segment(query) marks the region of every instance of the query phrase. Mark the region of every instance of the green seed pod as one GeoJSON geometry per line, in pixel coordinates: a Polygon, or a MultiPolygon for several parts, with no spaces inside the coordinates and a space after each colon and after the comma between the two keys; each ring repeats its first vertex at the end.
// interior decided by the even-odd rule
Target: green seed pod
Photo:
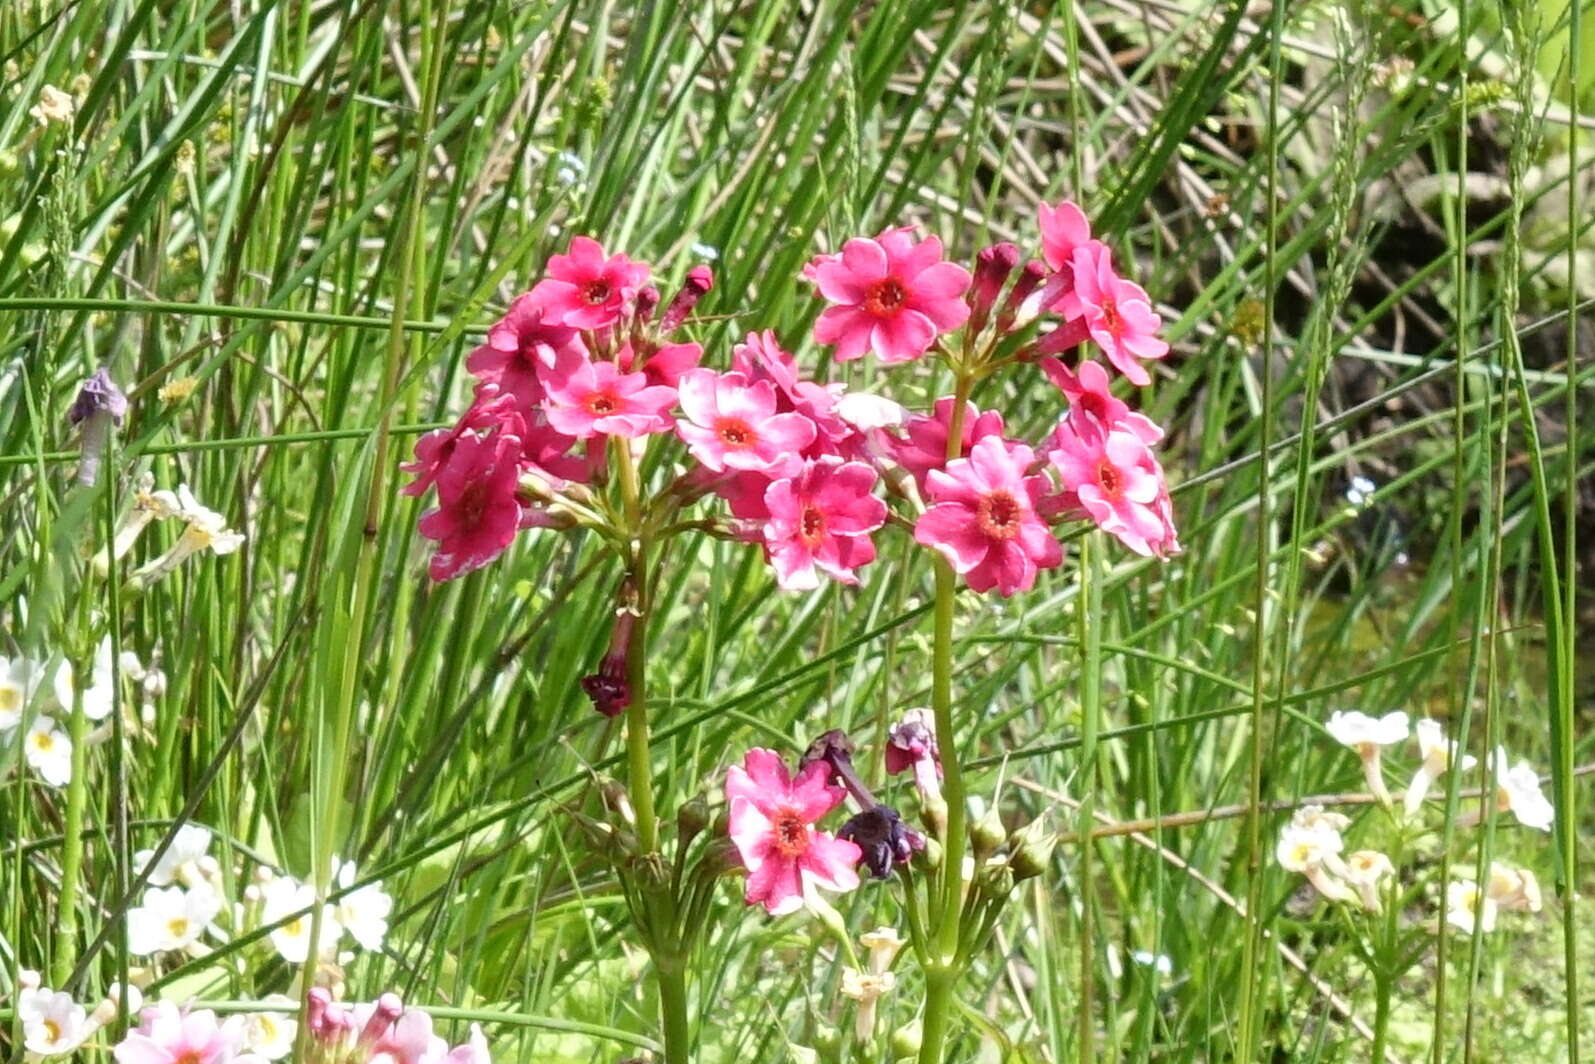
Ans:
{"type": "Polygon", "coordinates": [[[1056,834],[1046,829],[1040,817],[1015,833],[1009,838],[1010,864],[1016,882],[1043,874],[1047,869],[1057,841],[1056,834]]]}

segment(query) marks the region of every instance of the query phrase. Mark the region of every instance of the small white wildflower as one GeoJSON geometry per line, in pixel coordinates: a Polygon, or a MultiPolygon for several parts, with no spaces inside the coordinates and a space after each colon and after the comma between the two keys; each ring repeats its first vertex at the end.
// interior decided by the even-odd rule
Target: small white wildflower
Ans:
{"type": "Polygon", "coordinates": [[[1163,976],[1171,976],[1173,971],[1172,961],[1170,957],[1164,954],[1156,954],[1147,950],[1135,950],[1132,954],[1132,960],[1140,965],[1151,968],[1163,976]]]}
{"type": "Polygon", "coordinates": [[[878,973],[888,971],[897,955],[907,942],[892,926],[881,926],[875,930],[861,935],[859,940],[869,954],[871,971],[878,973]]]}
{"type": "Polygon", "coordinates": [[[1371,501],[1371,498],[1377,489],[1375,483],[1365,476],[1357,475],[1352,477],[1345,495],[1346,499],[1354,506],[1360,507],[1371,501]]]}
{"type": "Polygon", "coordinates": [[[1302,873],[1319,893],[1329,900],[1345,902],[1357,900],[1357,895],[1339,878],[1344,872],[1344,865],[1339,856],[1345,845],[1339,831],[1350,822],[1344,815],[1324,811],[1320,805],[1302,806],[1284,827],[1276,847],[1276,858],[1285,870],[1302,873]]]}
{"type": "MultiPolygon", "coordinates": [[[[121,984],[113,982],[108,989],[106,995],[90,1015],[90,1024],[94,1030],[109,1025],[122,1015],[121,1002],[121,984]]],[[[142,992],[136,984],[130,983],[127,987],[127,1015],[136,1016],[142,1007],[142,992]]]]}
{"type": "MultiPolygon", "coordinates": [[[[365,949],[375,951],[381,949],[388,927],[387,918],[393,907],[392,898],[382,890],[381,882],[369,884],[342,896],[332,907],[332,915],[337,924],[365,949]]],[[[347,889],[357,881],[355,862],[343,863],[334,857],[333,866],[334,880],[340,889],[347,889]]]]}
{"type": "Polygon", "coordinates": [[[713,246],[702,242],[693,242],[690,246],[691,253],[697,257],[709,261],[717,261],[720,257],[720,251],[713,246]]]}
{"type": "Polygon", "coordinates": [[[556,178],[562,184],[568,186],[576,185],[584,179],[586,172],[586,165],[580,157],[568,151],[561,151],[557,157],[559,165],[556,170],[556,178]]]}
{"type": "Polygon", "coordinates": [[[891,972],[864,972],[851,968],[844,968],[840,992],[845,996],[859,1002],[855,1020],[855,1036],[862,1043],[868,1043],[873,1037],[876,1024],[877,1004],[880,998],[895,988],[895,975],[891,972]]]}
{"type": "MultiPolygon", "coordinates": [[[[290,963],[303,964],[309,956],[312,914],[309,910],[314,908],[316,897],[314,888],[287,876],[269,881],[262,889],[262,925],[276,924],[293,914],[298,914],[270,932],[270,939],[280,955],[290,963]]],[[[323,956],[335,952],[337,933],[331,929],[336,926],[329,906],[323,913],[320,948],[323,956]]]]}
{"type": "MultiPolygon", "coordinates": [[[[1426,719],[1417,722],[1416,729],[1422,761],[1406,791],[1404,805],[1406,814],[1413,817],[1420,809],[1432,783],[1450,769],[1456,759],[1459,744],[1446,738],[1440,722],[1426,719]]],[[[1478,760],[1470,755],[1462,755],[1460,768],[1465,771],[1475,766],[1478,760]]]]}
{"type": "Polygon", "coordinates": [[[292,1050],[298,1023],[289,1015],[298,1005],[292,1000],[280,994],[266,1000],[283,1005],[283,1012],[271,1012],[251,1013],[245,1017],[243,1028],[243,1048],[265,1060],[273,1061],[285,1058],[292,1050]]]}
{"type": "MultiPolygon", "coordinates": [[[[193,886],[205,881],[197,863],[207,855],[212,833],[205,827],[194,824],[183,824],[178,830],[172,842],[151,870],[148,881],[152,886],[169,886],[175,883],[193,886]]],[[[149,865],[154,854],[153,848],[134,853],[134,866],[141,872],[149,865]]]]}
{"type": "MultiPolygon", "coordinates": [[[[105,719],[111,712],[115,698],[113,658],[110,636],[104,636],[97,648],[90,669],[89,685],[81,692],[83,712],[88,719],[98,721],[105,719]]],[[[75,674],[70,664],[63,661],[56,671],[53,681],[54,694],[64,714],[73,712],[76,682],[75,674]]]]}
{"type": "Polygon", "coordinates": [[[1345,858],[1345,879],[1357,892],[1365,909],[1371,912],[1381,911],[1378,886],[1383,879],[1394,875],[1395,869],[1389,858],[1379,851],[1363,850],[1352,853],[1345,858]]]}
{"type": "Polygon", "coordinates": [[[1358,711],[1338,711],[1331,714],[1325,728],[1336,741],[1356,751],[1362,761],[1365,779],[1370,790],[1381,803],[1388,806],[1391,798],[1383,777],[1381,762],[1381,747],[1404,742],[1409,734],[1407,713],[1395,711],[1376,718],[1358,711]]]}
{"type": "Polygon", "coordinates": [[[186,485],[179,485],[176,494],[180,515],[187,523],[184,532],[175,544],[162,555],[136,570],[129,578],[135,588],[145,588],[175,569],[193,554],[209,550],[218,556],[235,552],[244,540],[243,535],[228,528],[225,517],[199,503],[186,485]]]}
{"type": "Polygon", "coordinates": [[[1516,911],[1540,912],[1543,902],[1537,879],[1529,869],[1515,869],[1497,862],[1492,864],[1485,895],[1501,909],[1516,911]]]}
{"type": "Polygon", "coordinates": [[[135,493],[132,507],[120,520],[109,551],[101,550],[93,559],[94,568],[102,576],[109,572],[111,558],[120,559],[133,547],[144,530],[151,522],[181,515],[181,504],[176,494],[169,490],[154,488],[154,476],[147,472],[140,477],[135,493]]]}
{"type": "Polygon", "coordinates": [[[75,113],[76,105],[71,95],[47,83],[40,90],[38,101],[28,112],[41,125],[47,125],[51,123],[68,124],[72,121],[75,113]]]}
{"type": "Polygon", "coordinates": [[[1444,918],[1451,926],[1470,933],[1478,926],[1485,932],[1493,931],[1496,922],[1497,902],[1481,891],[1475,880],[1464,878],[1448,883],[1446,900],[1447,910],[1444,918]]]}
{"type": "Polygon", "coordinates": [[[159,952],[186,951],[197,942],[222,909],[222,898],[206,884],[188,890],[178,887],[156,887],[145,892],[142,905],[129,910],[127,914],[129,952],[136,956],[146,956],[159,952]]]}
{"type": "Polygon", "coordinates": [[[91,1032],[86,1011],[67,993],[43,988],[32,992],[20,1005],[18,1011],[22,1023],[24,1046],[30,1053],[45,1057],[73,1053],[91,1032]]]}
{"type": "Polygon", "coordinates": [[[1529,762],[1520,760],[1515,766],[1508,768],[1506,751],[1499,746],[1495,752],[1496,796],[1499,811],[1512,813],[1522,826],[1550,832],[1555,819],[1555,808],[1542,791],[1538,775],[1529,762]]]}
{"type": "Polygon", "coordinates": [[[23,712],[39,683],[40,675],[36,664],[20,655],[10,659],[0,656],[0,734],[10,731],[20,724],[23,712]]]}
{"type": "Polygon", "coordinates": [[[40,713],[35,719],[24,740],[25,759],[46,783],[56,787],[62,787],[70,783],[72,764],[72,742],[66,734],[57,728],[54,719],[40,713]]]}

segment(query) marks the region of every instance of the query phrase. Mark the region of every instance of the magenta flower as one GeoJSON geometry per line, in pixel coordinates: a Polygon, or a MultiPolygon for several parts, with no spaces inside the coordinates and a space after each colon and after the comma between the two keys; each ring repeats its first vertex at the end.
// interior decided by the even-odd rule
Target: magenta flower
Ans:
{"type": "Polygon", "coordinates": [[[832,460],[809,461],[798,475],[771,483],[763,496],[770,516],[763,529],[764,542],[779,585],[786,590],[812,590],[818,587],[821,572],[844,584],[858,584],[853,571],[875,559],[875,549],[869,534],[885,524],[886,505],[871,493],[878,477],[867,464],[832,460]]]}
{"type": "Polygon", "coordinates": [[[1104,246],[1076,248],[1073,259],[1073,292],[1090,335],[1102,348],[1114,366],[1138,387],[1150,384],[1149,376],[1138,360],[1163,358],[1169,346],[1156,336],[1162,320],[1153,310],[1148,295],[1139,285],[1119,277],[1113,269],[1110,251],[1104,246]]]}
{"type": "Polygon", "coordinates": [[[927,474],[927,490],[934,503],[916,522],[915,537],[920,544],[938,550],[975,591],[996,590],[1005,597],[1032,587],[1038,570],[1061,564],[1062,548],[1036,510],[1036,502],[1048,491],[1046,477],[1025,475],[1034,458],[1033,450],[1022,444],[1006,445],[1000,437],[986,437],[975,444],[969,457],[949,462],[944,470],[934,469],[927,474]]]}
{"type": "Polygon", "coordinates": [[[632,438],[669,430],[671,422],[666,412],[676,401],[675,389],[660,385],[650,385],[644,372],[624,374],[615,363],[581,360],[572,366],[561,365],[558,378],[545,376],[548,394],[544,404],[549,423],[555,430],[578,439],[586,439],[602,434],[632,438]]]}
{"type": "Polygon", "coordinates": [[[647,281],[649,272],[648,264],[631,260],[622,253],[607,258],[602,245],[588,237],[578,236],[572,239],[568,255],[552,255],[547,266],[548,277],[532,289],[546,308],[545,317],[576,329],[597,330],[611,325],[620,318],[624,307],[647,281]]]}
{"type": "Polygon", "coordinates": [[[840,254],[816,258],[809,270],[823,297],[831,303],[815,324],[815,338],[821,343],[837,345],[837,361],[855,360],[871,349],[885,363],[900,363],[920,358],[940,335],[963,324],[971,311],[962,298],[972,279],[962,266],[943,261],[941,240],[933,236],[915,244],[907,228],[887,230],[874,239],[855,238],[848,241],[840,254]]]}
{"type": "Polygon", "coordinates": [[[416,474],[416,479],[401,489],[402,494],[420,497],[431,487],[452,456],[456,443],[463,434],[470,432],[480,435],[498,430],[521,438],[525,434],[525,425],[515,396],[498,394],[496,385],[486,384],[479,387],[476,400],[452,428],[435,430],[418,438],[414,447],[415,461],[400,465],[401,471],[416,474]]]}
{"type": "Polygon", "coordinates": [[[181,1011],[170,1002],[163,1001],[142,1010],[140,1025],[111,1050],[118,1064],[227,1064],[240,1049],[243,1034],[241,1021],[235,1017],[220,1023],[212,1010],[181,1011]]]}
{"type": "Polygon", "coordinates": [[[633,344],[627,343],[617,351],[616,362],[623,371],[629,373],[636,369],[643,373],[650,385],[661,385],[672,388],[678,387],[680,376],[687,371],[697,367],[702,357],[702,349],[699,344],[691,342],[661,344],[643,359],[640,367],[633,366],[636,359],[633,344]]]}
{"type": "Polygon", "coordinates": [[[845,892],[860,885],[855,868],[862,855],[858,846],[812,827],[846,798],[845,789],[827,784],[830,768],[823,760],[805,765],[794,781],[782,757],[772,750],[756,748],[747,752],[742,766],[729,767],[725,790],[729,806],[730,836],[748,872],[745,897],[748,904],[763,904],[772,915],[784,915],[802,907],[805,894],[815,886],[845,892]]]}
{"type": "Polygon", "coordinates": [[[1039,206],[1038,211],[1043,248],[1043,256],[1049,267],[1055,271],[1070,270],[1075,250],[1093,243],[1089,223],[1082,209],[1074,201],[1064,200],[1055,208],[1043,203],[1039,206]]]}
{"type": "Polygon", "coordinates": [[[711,470],[753,470],[779,477],[801,466],[801,451],[814,441],[815,424],[796,412],[777,413],[775,388],[768,380],[751,383],[740,373],[716,374],[713,370],[694,369],[682,375],[678,394],[684,417],[677,420],[677,431],[695,457],[711,470]]]}
{"type": "Polygon", "coordinates": [[[1096,362],[1084,361],[1072,372],[1060,359],[1044,358],[1039,362],[1043,371],[1068,399],[1071,424],[1083,435],[1106,432],[1115,427],[1127,428],[1149,445],[1157,443],[1163,437],[1163,430],[1144,415],[1130,410],[1126,403],[1112,394],[1107,372],[1096,362]]]}
{"type": "Polygon", "coordinates": [[[443,581],[483,566],[501,554],[511,543],[522,521],[522,508],[517,496],[521,440],[503,432],[487,437],[465,432],[455,440],[449,458],[437,476],[438,506],[421,517],[418,528],[423,536],[438,541],[438,548],[431,561],[429,572],[433,581],[443,581]]]}
{"type": "MultiPolygon", "coordinates": [[[[926,475],[930,470],[945,468],[947,461],[947,442],[951,424],[954,399],[950,396],[937,399],[933,408],[935,416],[913,415],[904,426],[905,436],[889,438],[888,447],[893,458],[912,474],[923,492],[926,475]]],[[[1001,414],[995,411],[979,412],[973,403],[967,403],[961,429],[962,445],[961,454],[967,454],[974,443],[989,436],[1000,437],[1004,427],[1001,414]]]]}
{"type": "Polygon", "coordinates": [[[333,1001],[324,987],[310,989],[306,1023],[310,1036],[308,1061],[314,1064],[490,1064],[491,1058],[479,1025],[472,1024],[470,1040],[450,1050],[445,1040],[434,1033],[430,1016],[423,1011],[405,1008],[397,994],[385,993],[375,1002],[347,1006],[333,1001]]]}
{"type": "Polygon", "coordinates": [[[511,305],[505,316],[489,328],[485,343],[471,352],[466,363],[468,370],[480,380],[497,386],[499,392],[514,395],[526,408],[534,407],[545,396],[540,372],[552,368],[560,357],[585,356],[587,352],[576,329],[562,324],[535,290],[518,297],[511,305]]]}
{"type": "Polygon", "coordinates": [[[1079,510],[1138,554],[1163,557],[1179,551],[1162,471],[1146,442],[1125,426],[1118,425],[1105,432],[1081,432],[1070,417],[1060,424],[1051,437],[1048,456],[1060,475],[1066,499],[1077,502],[1079,510]]]}
{"type": "Polygon", "coordinates": [[[922,796],[940,795],[940,780],[943,774],[932,714],[926,708],[915,708],[905,712],[903,718],[890,726],[884,756],[885,770],[891,776],[906,770],[912,770],[916,785],[922,796]]]}

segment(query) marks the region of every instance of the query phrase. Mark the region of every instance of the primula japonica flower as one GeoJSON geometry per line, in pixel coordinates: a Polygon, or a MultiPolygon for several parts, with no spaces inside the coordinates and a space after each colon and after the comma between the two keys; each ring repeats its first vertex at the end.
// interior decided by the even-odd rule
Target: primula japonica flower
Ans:
{"type": "Polygon", "coordinates": [[[1298,810],[1282,831],[1276,850],[1276,858],[1284,869],[1303,874],[1319,893],[1330,900],[1345,902],[1358,900],[1358,895],[1341,880],[1345,867],[1340,857],[1344,845],[1340,831],[1350,823],[1343,815],[1325,812],[1320,806],[1308,805],[1298,810]]]}
{"type": "Polygon", "coordinates": [[[495,385],[500,394],[512,396],[525,408],[530,408],[542,401],[544,390],[541,374],[553,368],[559,359],[586,358],[587,351],[576,328],[562,323],[545,299],[532,291],[515,298],[502,319],[489,328],[485,343],[472,351],[467,360],[467,369],[480,380],[495,385]]]}
{"type": "Polygon", "coordinates": [[[635,365],[636,355],[633,346],[629,343],[620,348],[616,356],[616,363],[623,372],[630,373],[635,370],[642,373],[648,384],[673,389],[678,388],[681,375],[699,365],[703,353],[700,344],[689,342],[663,344],[642,360],[640,367],[635,365]]]}
{"type": "MultiPolygon", "coordinates": [[[[903,436],[890,438],[889,448],[892,458],[912,474],[921,491],[925,490],[926,476],[932,469],[944,469],[948,461],[947,450],[955,399],[950,396],[937,399],[933,408],[933,416],[911,415],[905,423],[903,436]]],[[[1001,437],[1004,426],[1001,414],[995,411],[979,412],[973,403],[966,403],[960,431],[961,443],[960,455],[966,455],[975,443],[988,437],[1001,437]]]]}
{"type": "Polygon", "coordinates": [[[821,315],[815,326],[815,337],[820,343],[838,345],[834,356],[839,362],[856,359],[871,351],[885,363],[901,363],[920,358],[935,342],[938,335],[963,325],[971,310],[962,298],[972,279],[963,267],[944,261],[941,241],[933,235],[916,244],[908,228],[886,230],[875,239],[855,238],[848,241],[839,254],[818,257],[806,270],[830,305],[821,315]]]}
{"type": "Polygon", "coordinates": [[[747,752],[742,766],[730,766],[726,782],[731,838],[748,872],[745,896],[748,904],[762,904],[773,915],[784,915],[802,907],[805,894],[815,886],[843,892],[854,889],[860,884],[855,868],[861,857],[859,846],[815,829],[813,825],[845,800],[845,789],[827,784],[830,766],[818,761],[805,766],[794,780],[781,756],[772,750],[756,748],[747,752]]]}
{"type": "Polygon", "coordinates": [[[1067,511],[1078,508],[1101,528],[1142,556],[1166,557],[1180,551],[1167,504],[1167,490],[1159,465],[1145,442],[1127,427],[1114,427],[1110,431],[1081,433],[1072,417],[1061,422],[1048,441],[1048,457],[1059,473],[1064,490],[1061,506],[1067,511]]]}
{"type": "Polygon", "coordinates": [[[242,1020],[236,1016],[220,1022],[212,1010],[182,1011],[170,1002],[162,1001],[143,1010],[140,1025],[112,1049],[118,1064],[227,1064],[234,1059],[242,1040],[242,1020]]]}
{"type": "Polygon", "coordinates": [[[1356,711],[1337,711],[1332,713],[1325,728],[1336,741],[1356,751],[1362,762],[1366,781],[1371,793],[1383,804],[1390,805],[1391,798],[1383,777],[1380,751],[1381,747],[1402,743],[1407,739],[1409,732],[1408,715],[1401,711],[1394,711],[1378,718],[1356,711]]]}
{"type": "Polygon", "coordinates": [[[1137,386],[1146,386],[1152,381],[1139,360],[1161,359],[1168,352],[1168,345],[1155,335],[1161,327],[1161,319],[1152,309],[1150,299],[1140,286],[1117,275],[1112,266],[1110,252],[1104,245],[1075,248],[1072,260],[1072,298],[1077,304],[1088,333],[1125,377],[1137,386]]]}
{"type": "MultiPolygon", "coordinates": [[[[1415,815],[1421,807],[1432,783],[1450,769],[1458,754],[1458,743],[1446,738],[1440,722],[1426,719],[1417,722],[1415,729],[1419,744],[1422,761],[1405,793],[1404,810],[1409,817],[1415,815]]],[[[1473,768],[1478,761],[1474,756],[1463,754],[1460,766],[1463,772],[1473,768]]]]}
{"type": "Polygon", "coordinates": [[[927,490],[933,503],[915,524],[915,538],[920,544],[938,550],[974,590],[982,592],[995,588],[1004,597],[1032,588],[1038,570],[1059,566],[1063,550],[1035,509],[1038,501],[1049,488],[1045,477],[1026,474],[1035,459],[1030,448],[1019,443],[1008,447],[999,437],[986,437],[975,444],[969,457],[950,461],[944,470],[931,470],[927,475],[927,490]]]}
{"type": "Polygon", "coordinates": [[[620,318],[625,306],[648,280],[649,266],[620,254],[608,257],[601,245],[588,237],[578,236],[572,239],[568,254],[551,256],[547,266],[548,276],[531,290],[545,309],[544,317],[570,327],[585,330],[598,330],[613,324],[620,318]]]}
{"type": "Polygon", "coordinates": [[[865,463],[833,460],[808,461],[797,475],[773,482],[765,491],[765,504],[770,517],[763,527],[764,542],[779,585],[785,590],[811,590],[818,587],[822,573],[844,584],[858,584],[853,571],[875,559],[875,549],[869,535],[885,523],[886,505],[871,493],[878,477],[865,463]]]}
{"type": "Polygon", "coordinates": [[[469,432],[455,439],[449,458],[436,477],[438,506],[421,517],[418,527],[422,535],[439,542],[428,573],[434,581],[446,580],[481,567],[502,553],[513,540],[522,520],[522,508],[517,496],[521,443],[518,438],[501,432],[485,438],[469,432]]]}
{"type": "Polygon", "coordinates": [[[901,720],[890,726],[884,757],[885,769],[891,776],[911,768],[916,786],[923,797],[940,796],[940,780],[943,773],[934,728],[933,718],[929,710],[922,708],[907,710],[901,720]]]}
{"type": "Polygon", "coordinates": [[[1163,438],[1163,430],[1143,414],[1131,410],[1125,402],[1112,394],[1107,372],[1096,361],[1082,361],[1073,371],[1057,358],[1044,358],[1039,362],[1043,371],[1069,400],[1068,420],[1077,434],[1088,439],[1098,438],[1115,428],[1128,430],[1150,447],[1163,438]]]}
{"type": "Polygon", "coordinates": [[[208,884],[200,884],[188,890],[179,887],[153,888],[145,892],[142,904],[127,912],[128,950],[131,955],[142,957],[161,952],[177,952],[187,950],[197,942],[221,911],[224,902],[208,884]]]}
{"type": "Polygon", "coordinates": [[[325,988],[315,986],[309,991],[306,1021],[311,1040],[309,1060],[315,1064],[492,1064],[488,1048],[479,1026],[473,1024],[469,1041],[450,1050],[445,1040],[433,1033],[431,1017],[423,1011],[405,1008],[396,994],[386,993],[374,1003],[347,1006],[334,1002],[325,988]]]}
{"type": "Polygon", "coordinates": [[[802,379],[794,357],[781,347],[773,330],[749,332],[741,343],[734,346],[732,354],[732,372],[741,374],[752,384],[767,380],[775,389],[777,413],[798,412],[813,423],[816,429],[816,438],[805,452],[806,456],[814,456],[810,452],[828,445],[833,448],[849,436],[849,427],[839,416],[836,407],[843,393],[841,384],[825,385],[802,379]]]}
{"type": "Polygon", "coordinates": [[[711,370],[697,369],[682,375],[679,390],[683,416],[677,423],[677,431],[695,458],[714,471],[736,470],[759,471],[775,477],[795,472],[801,465],[800,452],[815,439],[815,424],[797,412],[777,413],[775,388],[768,380],[751,383],[740,373],[717,374],[711,370]]]}
{"type": "Polygon", "coordinates": [[[559,367],[570,371],[547,381],[547,395],[544,404],[549,423],[555,430],[577,439],[587,439],[600,434],[632,438],[670,430],[671,422],[666,412],[676,403],[676,392],[670,387],[650,384],[645,373],[623,373],[615,363],[573,359],[559,367]]]}

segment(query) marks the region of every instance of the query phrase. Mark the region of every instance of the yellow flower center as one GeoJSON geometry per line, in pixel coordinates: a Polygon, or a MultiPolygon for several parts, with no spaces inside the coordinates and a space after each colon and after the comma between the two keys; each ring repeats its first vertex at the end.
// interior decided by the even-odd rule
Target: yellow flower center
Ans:
{"type": "Polygon", "coordinates": [[[189,919],[180,917],[169,920],[167,926],[168,930],[173,937],[177,939],[182,939],[187,935],[190,924],[189,919]]]}

